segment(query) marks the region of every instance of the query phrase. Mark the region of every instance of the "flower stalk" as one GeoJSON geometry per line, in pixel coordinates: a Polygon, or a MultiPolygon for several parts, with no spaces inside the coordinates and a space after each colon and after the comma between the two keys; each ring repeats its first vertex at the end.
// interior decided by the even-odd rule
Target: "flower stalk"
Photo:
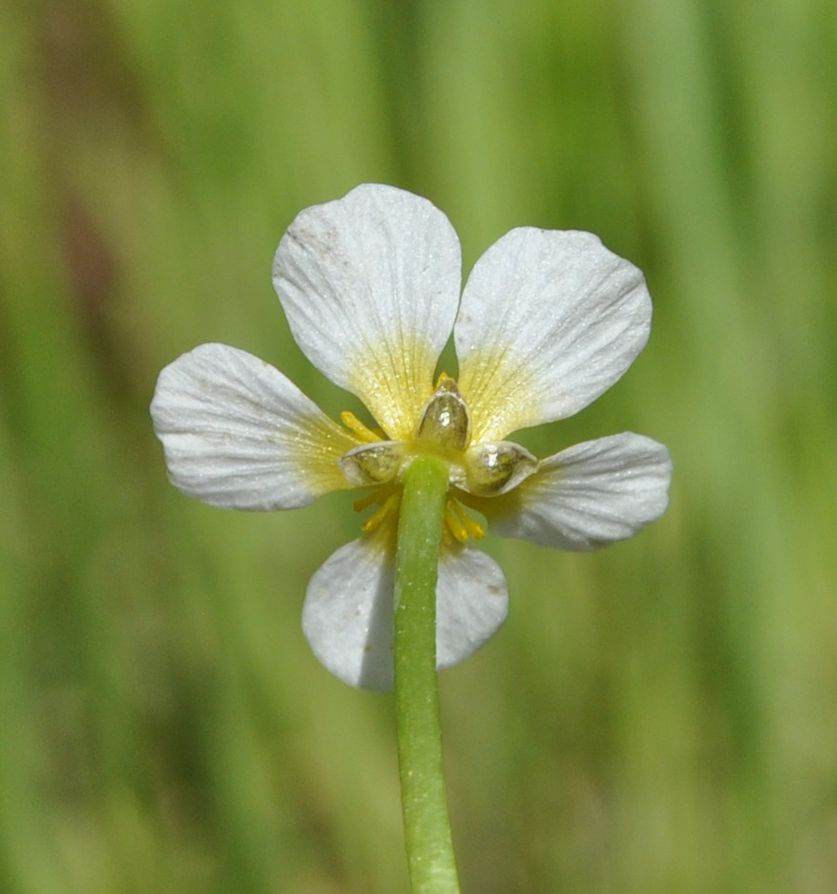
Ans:
{"type": "Polygon", "coordinates": [[[431,455],[419,455],[405,472],[398,530],[395,589],[395,706],[404,829],[412,894],[458,894],[459,887],[448,814],[443,769],[436,659],[436,585],[448,486],[448,468],[445,462],[431,455]]]}

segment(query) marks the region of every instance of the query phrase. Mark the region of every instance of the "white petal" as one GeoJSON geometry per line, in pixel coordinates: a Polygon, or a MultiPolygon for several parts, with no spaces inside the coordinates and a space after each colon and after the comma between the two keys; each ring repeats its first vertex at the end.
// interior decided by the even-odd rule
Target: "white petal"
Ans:
{"type": "Polygon", "coordinates": [[[507,233],[478,260],[467,282],[455,328],[455,344],[460,363],[459,387],[471,410],[474,440],[502,440],[510,431],[570,416],[594,400],[623,374],[646,343],[650,329],[651,303],[641,271],[608,250],[590,233],[519,228],[507,233]]]}
{"type": "Polygon", "coordinates": [[[455,547],[450,550],[443,550],[439,566],[439,577],[437,585],[437,667],[442,668],[451,666],[470,656],[496,632],[505,620],[508,610],[508,595],[504,575],[496,562],[483,552],[462,547],[455,547]]]}
{"type": "Polygon", "coordinates": [[[671,475],[671,460],[667,448],[652,439],[632,433],[623,433],[580,444],[542,461],[539,472],[525,481],[515,490],[495,500],[484,500],[479,507],[488,519],[492,533],[529,540],[542,545],[572,550],[590,550],[631,536],[663,514],[668,504],[668,491],[671,475]]]}
{"type": "MultiPolygon", "coordinates": [[[[351,685],[380,690],[392,689],[393,682],[393,603],[394,567],[388,534],[377,534],[354,541],[340,548],[315,573],[308,586],[303,612],[303,629],[316,656],[327,669],[351,685]]],[[[508,601],[504,577],[496,563],[485,554],[459,547],[455,552],[444,552],[440,562],[437,590],[437,667],[448,667],[468,657],[496,631],[506,617],[508,601]]]]}
{"type": "Polygon", "coordinates": [[[151,409],[155,430],[163,443],[170,479],[182,492],[216,506],[243,509],[282,509],[303,506],[322,493],[350,486],[337,465],[340,456],[359,442],[330,420],[278,370],[246,352],[221,344],[204,344],[178,358],[160,373],[151,409]]]}
{"type": "Polygon", "coordinates": [[[360,397],[391,439],[404,439],[412,435],[419,413],[432,393],[432,379],[439,353],[449,337],[457,309],[461,282],[461,259],[458,238],[446,216],[425,199],[392,187],[368,184],[357,187],[341,199],[302,210],[281,240],[274,260],[273,280],[295,339],[311,361],[334,382],[360,397]]]}
{"type": "Polygon", "coordinates": [[[302,627],[317,658],[331,672],[350,685],[379,690],[391,690],[393,682],[393,603],[394,569],[387,536],[377,533],[348,543],[333,553],[315,573],[309,582],[303,609],[302,627]]]}

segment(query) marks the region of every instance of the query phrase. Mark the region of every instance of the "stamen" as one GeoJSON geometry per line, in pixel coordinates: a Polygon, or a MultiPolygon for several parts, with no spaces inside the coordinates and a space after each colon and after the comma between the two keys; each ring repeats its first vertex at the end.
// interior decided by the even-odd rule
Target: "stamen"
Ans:
{"type": "Polygon", "coordinates": [[[363,532],[369,534],[376,530],[380,527],[390,514],[396,512],[400,503],[400,493],[396,492],[389,495],[378,510],[363,523],[362,528],[363,532]]]}
{"type": "Polygon", "coordinates": [[[464,544],[468,538],[468,533],[453,511],[450,502],[446,508],[444,518],[446,527],[457,541],[464,544]]]}
{"type": "Polygon", "coordinates": [[[363,441],[370,443],[378,442],[385,438],[383,432],[373,430],[368,427],[362,422],[350,411],[342,411],[340,414],[341,423],[363,441]]]}
{"type": "Polygon", "coordinates": [[[475,540],[482,539],[485,535],[485,529],[474,519],[468,513],[463,505],[456,498],[449,498],[446,505],[444,519],[446,528],[455,539],[461,543],[465,543],[469,537],[475,540]]]}
{"type": "Polygon", "coordinates": [[[379,487],[374,490],[365,496],[354,501],[353,506],[354,511],[359,512],[364,510],[370,506],[383,503],[386,499],[395,489],[391,487],[379,487]]]}
{"type": "Polygon", "coordinates": [[[458,500],[452,499],[447,502],[471,538],[477,540],[484,538],[486,533],[485,528],[468,514],[464,506],[458,500]]]}

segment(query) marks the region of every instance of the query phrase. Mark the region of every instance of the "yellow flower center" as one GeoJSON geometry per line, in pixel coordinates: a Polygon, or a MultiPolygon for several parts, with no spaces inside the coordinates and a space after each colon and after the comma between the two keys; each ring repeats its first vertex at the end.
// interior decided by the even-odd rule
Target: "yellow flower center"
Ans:
{"type": "Polygon", "coordinates": [[[354,503],[355,510],[361,511],[375,505],[379,508],[361,525],[364,533],[372,533],[385,524],[395,530],[401,498],[400,478],[403,471],[417,455],[432,453],[449,463],[452,494],[448,500],[445,512],[445,536],[464,544],[469,538],[480,539],[485,535],[485,528],[470,515],[462,501],[469,494],[486,497],[499,495],[513,488],[537,469],[537,460],[525,449],[511,442],[471,442],[471,419],[467,405],[454,379],[442,372],[433,395],[422,410],[413,435],[409,440],[387,440],[385,432],[367,427],[349,411],[341,412],[341,422],[363,443],[341,456],[340,467],[347,480],[355,486],[375,488],[367,495],[354,503]]]}

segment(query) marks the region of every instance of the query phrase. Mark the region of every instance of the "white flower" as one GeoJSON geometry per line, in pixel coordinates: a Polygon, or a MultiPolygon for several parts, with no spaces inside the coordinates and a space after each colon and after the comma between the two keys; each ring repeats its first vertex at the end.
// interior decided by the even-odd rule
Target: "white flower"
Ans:
{"type": "Polygon", "coordinates": [[[518,228],[505,235],[476,262],[460,299],[461,264],[459,240],[448,219],[427,200],[389,186],[360,185],[342,199],[303,210],[282,239],[275,256],[273,280],[295,339],[306,355],[330,380],[361,398],[380,428],[368,428],[349,412],[333,423],[279,371],[246,352],[220,344],[200,345],[161,372],[151,410],[174,486],[215,506],[257,510],[300,508],[325,492],[359,486],[367,490],[355,508],[375,507],[358,539],[337,550],[310,579],[303,611],[303,628],[315,653],[326,667],[349,684],[386,690],[392,683],[393,546],[402,471],[415,455],[429,451],[448,459],[451,482],[437,592],[437,659],[442,668],[467,658],[499,628],[507,613],[507,588],[497,563],[468,544],[485,533],[472,511],[477,510],[495,533],[564,549],[587,550],[631,536],[665,511],[672,464],[665,446],[629,432],[584,443],[540,461],[505,437],[517,430],[570,416],[592,402],[624,373],[649,338],[651,306],[642,273],[587,233],[518,228]],[[459,361],[458,383],[444,374],[434,383],[436,361],[452,330],[459,361]]]}

